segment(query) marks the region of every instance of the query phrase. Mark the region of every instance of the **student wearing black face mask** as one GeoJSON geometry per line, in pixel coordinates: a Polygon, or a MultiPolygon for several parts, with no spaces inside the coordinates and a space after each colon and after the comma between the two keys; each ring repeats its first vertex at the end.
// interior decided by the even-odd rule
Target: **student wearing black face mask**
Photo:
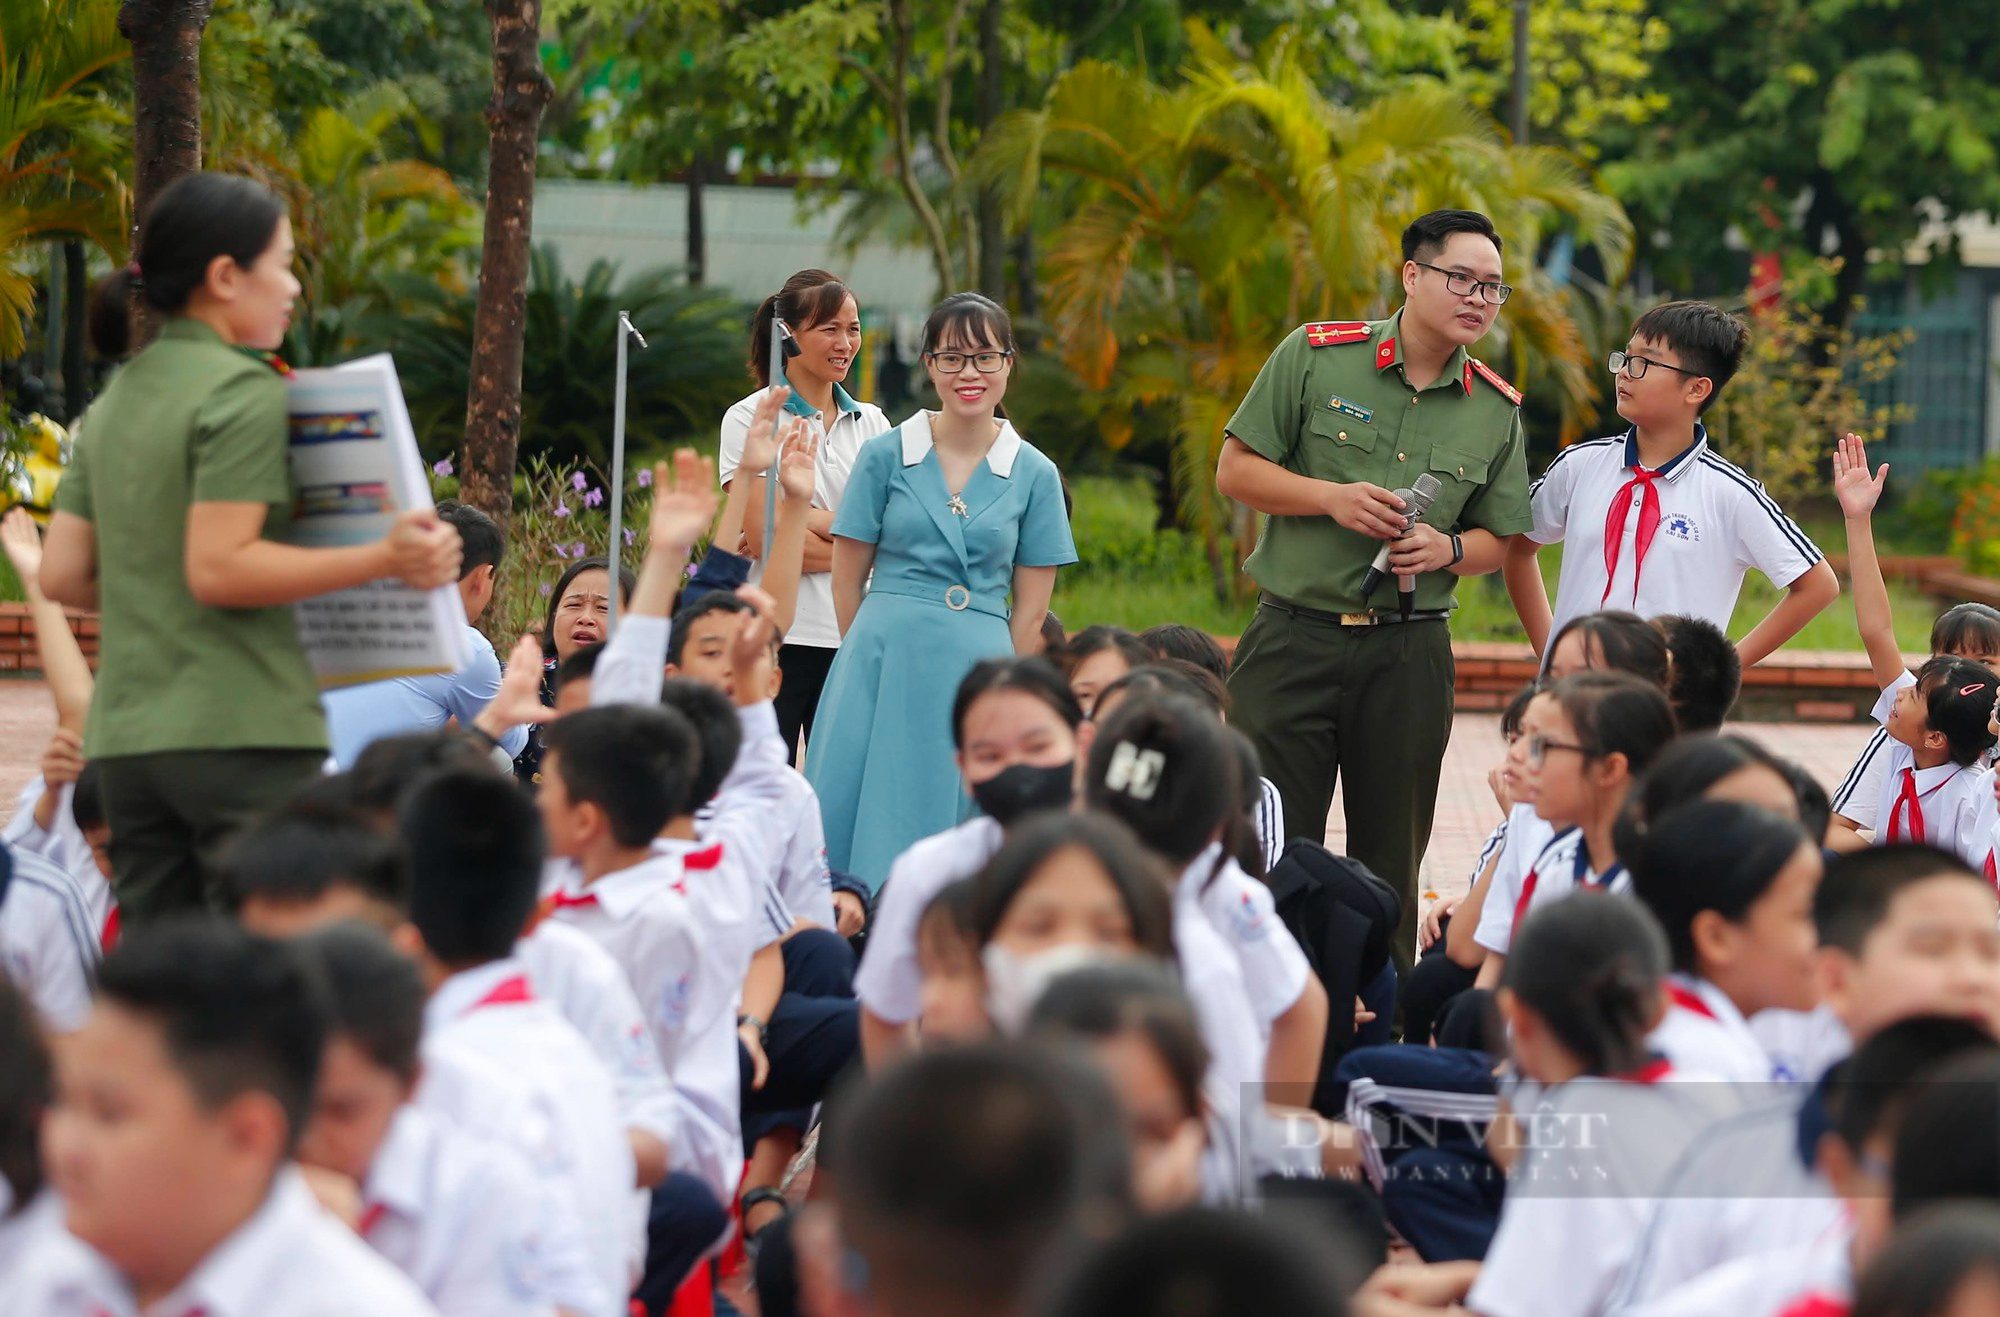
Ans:
{"type": "Polygon", "coordinates": [[[915,930],[923,909],[944,885],[976,874],[999,849],[1006,829],[1041,810],[1068,808],[1072,801],[1082,712],[1061,673],[1043,658],[989,660],[976,665],[959,687],[952,711],[957,763],[965,785],[982,811],[978,817],[917,843],[897,858],[878,897],[869,943],[853,984],[862,1006],[862,1047],[872,1069],[910,1047],[920,1006],[921,978],[917,966],[915,930]]]}

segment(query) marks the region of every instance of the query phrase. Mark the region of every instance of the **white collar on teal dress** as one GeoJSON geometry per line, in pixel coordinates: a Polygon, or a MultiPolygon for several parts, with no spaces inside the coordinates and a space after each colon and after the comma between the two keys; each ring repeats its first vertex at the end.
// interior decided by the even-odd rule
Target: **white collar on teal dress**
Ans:
{"type": "MultiPolygon", "coordinates": [[[[910,466],[920,463],[933,446],[929,413],[921,410],[900,425],[903,465],[910,466]]],[[[985,462],[994,475],[1010,479],[1012,468],[1023,442],[1018,433],[1006,419],[999,418],[1000,432],[985,455],[985,462]]]]}

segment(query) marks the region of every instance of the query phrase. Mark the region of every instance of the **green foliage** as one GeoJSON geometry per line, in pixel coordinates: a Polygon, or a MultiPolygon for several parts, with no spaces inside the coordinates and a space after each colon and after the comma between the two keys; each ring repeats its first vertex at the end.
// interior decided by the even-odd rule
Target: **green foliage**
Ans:
{"type": "MultiPolygon", "coordinates": [[[[1560,4],[1538,3],[1530,9],[1529,121],[1534,140],[1558,140],[1590,160],[1602,155],[1601,135],[1612,125],[1628,128],[1658,119],[1669,98],[1654,82],[1651,56],[1666,47],[1669,31],[1650,0],[1570,0],[1560,4]]],[[[1466,89],[1477,105],[1504,116],[1511,102],[1514,33],[1513,0],[1463,0],[1465,34],[1475,66],[1466,76],[1466,89]]]]}
{"type": "MultiPolygon", "coordinates": [[[[627,436],[634,452],[658,451],[674,440],[696,439],[712,446],[717,417],[748,388],[740,356],[742,327],[749,310],[726,295],[688,287],[672,270],[656,269],[623,278],[614,263],[596,261],[577,282],[562,275],[553,248],[543,247],[534,254],[525,314],[521,461],[539,455],[556,465],[608,464],[613,414],[614,353],[618,312],[625,309],[650,346],[630,349],[627,436]]],[[[453,455],[463,435],[476,288],[452,289],[407,276],[391,276],[384,282],[411,310],[395,323],[384,346],[395,354],[415,424],[429,458],[453,455]]]]}
{"type": "Polygon", "coordinates": [[[1971,572],[1990,577],[2000,577],[2000,459],[1990,459],[1979,467],[1963,473],[1962,489],[1952,521],[1952,551],[1961,557],[1971,572]]]}
{"type": "Polygon", "coordinates": [[[1890,425],[1909,419],[1906,408],[1869,405],[1863,390],[1890,377],[1909,334],[1862,337],[1846,327],[1833,325],[1810,304],[1809,289],[1832,282],[1838,270],[1834,262],[1818,262],[1789,276],[1778,296],[1749,308],[1751,343],[1738,373],[1705,419],[1719,450],[1759,479],[1780,504],[1794,504],[1827,490],[1831,452],[1840,435],[1853,432],[1869,442],[1880,441],[1890,425]]]}

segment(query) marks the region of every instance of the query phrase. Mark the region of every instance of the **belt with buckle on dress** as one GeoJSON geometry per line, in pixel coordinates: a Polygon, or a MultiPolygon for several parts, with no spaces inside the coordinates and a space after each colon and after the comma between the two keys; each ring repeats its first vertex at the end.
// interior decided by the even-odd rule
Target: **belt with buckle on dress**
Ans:
{"type": "Polygon", "coordinates": [[[1449,610],[1425,610],[1412,612],[1407,617],[1396,611],[1339,613],[1307,607],[1283,599],[1264,591],[1259,598],[1260,605],[1305,619],[1350,628],[1361,628],[1391,625],[1412,622],[1449,619],[1449,610]]]}

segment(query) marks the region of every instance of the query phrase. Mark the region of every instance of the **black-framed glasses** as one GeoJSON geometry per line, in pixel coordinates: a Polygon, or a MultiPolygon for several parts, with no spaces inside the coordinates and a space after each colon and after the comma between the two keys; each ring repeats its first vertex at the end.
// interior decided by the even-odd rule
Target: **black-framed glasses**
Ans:
{"type": "Polygon", "coordinates": [[[927,358],[933,366],[944,374],[958,374],[969,360],[978,373],[989,375],[998,373],[1014,354],[1010,351],[988,351],[969,355],[956,352],[929,353],[927,358]]]}
{"type": "Polygon", "coordinates": [[[1557,750],[1569,751],[1579,753],[1587,759],[1596,757],[1597,752],[1590,747],[1581,744],[1558,741],[1544,735],[1536,735],[1528,738],[1527,744],[1529,760],[1538,766],[1544,763],[1549,752],[1557,750]]]}
{"type": "Polygon", "coordinates": [[[1514,290],[1512,286],[1503,283],[1479,280],[1467,273],[1451,270],[1421,261],[1412,261],[1419,267],[1445,275],[1448,290],[1452,295],[1462,297],[1470,295],[1476,290],[1479,296],[1488,304],[1497,305],[1504,304],[1514,290]]]}
{"type": "Polygon", "coordinates": [[[1625,372],[1634,382],[1644,378],[1649,368],[1657,366],[1694,378],[1705,378],[1701,373],[1645,357],[1618,351],[1613,351],[1608,354],[1607,364],[1610,371],[1614,376],[1625,372]]]}

